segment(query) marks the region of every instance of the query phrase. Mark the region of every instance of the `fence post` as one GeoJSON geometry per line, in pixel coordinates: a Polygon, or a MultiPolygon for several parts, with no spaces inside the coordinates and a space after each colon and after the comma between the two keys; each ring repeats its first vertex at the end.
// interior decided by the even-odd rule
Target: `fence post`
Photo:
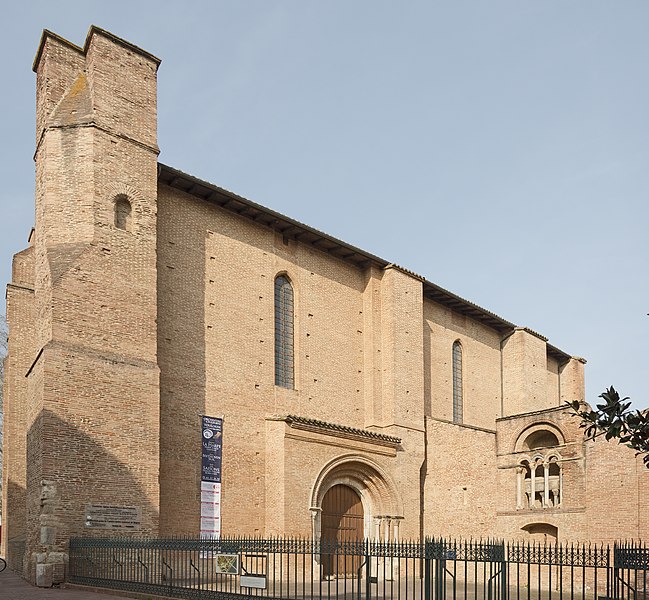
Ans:
{"type": "Polygon", "coordinates": [[[508,553],[509,543],[506,548],[504,542],[502,543],[501,570],[501,591],[500,600],[508,600],[509,595],[508,580],[508,553]]]}
{"type": "Polygon", "coordinates": [[[613,559],[612,572],[612,587],[613,595],[612,597],[616,599],[620,597],[619,591],[618,562],[618,557],[619,547],[616,542],[614,545],[613,559]]]}
{"type": "Polygon", "coordinates": [[[612,580],[612,569],[611,558],[610,545],[607,545],[606,573],[606,592],[607,600],[610,600],[612,597],[612,590],[611,586],[612,580]]]}
{"type": "Polygon", "coordinates": [[[433,543],[431,546],[434,569],[433,577],[434,581],[434,600],[443,600],[445,588],[445,541],[440,539],[437,543],[433,543]]]}
{"type": "MultiPolygon", "coordinates": [[[[494,577],[492,573],[492,569],[494,568],[494,564],[499,564],[492,561],[494,560],[490,560],[490,569],[489,575],[487,581],[487,600],[495,600],[493,591],[495,586],[494,577]]],[[[489,548],[490,555],[493,551],[493,548],[489,548]]],[[[484,568],[486,572],[487,563],[484,563],[484,568]]]]}
{"type": "Polygon", "coordinates": [[[431,600],[431,556],[429,551],[430,547],[430,542],[426,538],[424,549],[424,558],[423,556],[424,564],[424,600],[431,600]]]}
{"type": "Polygon", "coordinates": [[[369,540],[366,540],[366,578],[365,576],[366,582],[365,586],[366,590],[366,600],[369,600],[371,596],[371,555],[369,545],[370,544],[369,540]]]}

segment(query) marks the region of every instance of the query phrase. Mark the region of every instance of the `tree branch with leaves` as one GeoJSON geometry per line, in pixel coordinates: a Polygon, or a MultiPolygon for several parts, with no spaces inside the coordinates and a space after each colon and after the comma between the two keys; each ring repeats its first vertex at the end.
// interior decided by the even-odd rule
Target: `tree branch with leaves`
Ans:
{"type": "Polygon", "coordinates": [[[580,427],[585,428],[585,439],[593,439],[604,435],[606,440],[615,440],[635,450],[638,455],[643,455],[643,461],[646,467],[649,468],[649,410],[642,411],[631,409],[631,403],[628,397],[621,398],[618,392],[612,386],[599,396],[604,402],[596,405],[596,410],[585,410],[583,402],[575,401],[567,403],[576,415],[581,418],[580,427]]]}

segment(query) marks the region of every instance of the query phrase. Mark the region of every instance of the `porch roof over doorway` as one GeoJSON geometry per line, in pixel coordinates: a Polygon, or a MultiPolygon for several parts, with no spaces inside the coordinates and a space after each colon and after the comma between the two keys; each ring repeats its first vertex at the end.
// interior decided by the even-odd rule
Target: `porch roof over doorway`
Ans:
{"type": "Polygon", "coordinates": [[[380,433],[365,429],[355,428],[347,426],[294,415],[276,415],[270,418],[277,421],[283,421],[292,428],[310,431],[343,437],[350,439],[373,442],[382,445],[393,447],[399,446],[402,442],[401,438],[380,433]]]}

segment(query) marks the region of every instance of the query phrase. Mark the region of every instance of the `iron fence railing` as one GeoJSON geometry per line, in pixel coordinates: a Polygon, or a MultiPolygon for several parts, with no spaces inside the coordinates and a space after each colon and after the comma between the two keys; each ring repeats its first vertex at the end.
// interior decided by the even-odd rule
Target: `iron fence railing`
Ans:
{"type": "Polygon", "coordinates": [[[613,566],[614,572],[612,581],[614,597],[624,600],[647,600],[649,595],[648,583],[649,561],[649,546],[643,544],[630,542],[632,543],[616,544],[613,550],[613,566]]]}
{"type": "Polygon", "coordinates": [[[232,600],[247,596],[287,600],[564,600],[646,600],[649,547],[641,544],[592,545],[434,539],[384,543],[372,541],[343,542],[294,539],[223,538],[219,540],[202,540],[190,538],[156,539],[76,538],[71,540],[68,581],[72,583],[179,598],[232,600]]]}

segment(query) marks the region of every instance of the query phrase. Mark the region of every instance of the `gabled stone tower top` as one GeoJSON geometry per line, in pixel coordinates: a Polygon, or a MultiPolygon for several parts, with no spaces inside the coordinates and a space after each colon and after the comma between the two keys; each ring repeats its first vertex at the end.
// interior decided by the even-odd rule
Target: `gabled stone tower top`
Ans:
{"type": "Polygon", "coordinates": [[[60,44],[64,45],[84,56],[87,54],[92,37],[96,34],[102,35],[111,39],[115,42],[145,57],[159,65],[161,60],[152,54],[125,40],[95,25],[91,25],[90,27],[83,47],[78,46],[70,41],[47,29],[43,30],[37,53],[34,60],[32,68],[34,72],[38,72],[38,66],[46,44],[49,39],[55,40],[60,44]]]}
{"type": "Polygon", "coordinates": [[[50,31],[44,30],[32,68],[37,75],[37,148],[46,127],[91,124],[104,128],[113,135],[124,136],[158,152],[156,130],[156,75],[160,59],[129,42],[93,25],[89,29],[84,46],[80,47],[50,31]]]}

